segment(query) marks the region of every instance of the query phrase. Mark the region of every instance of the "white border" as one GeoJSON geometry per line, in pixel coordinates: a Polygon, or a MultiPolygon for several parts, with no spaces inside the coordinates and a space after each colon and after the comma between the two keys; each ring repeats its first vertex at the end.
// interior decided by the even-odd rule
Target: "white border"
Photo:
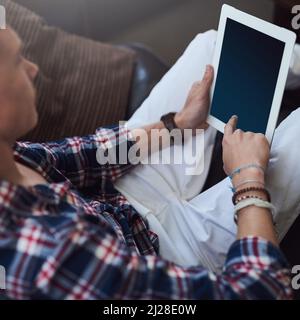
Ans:
{"type": "MultiPolygon", "coordinates": [[[[213,66],[215,71],[215,75],[211,90],[211,102],[212,102],[218,71],[219,63],[221,54],[224,35],[226,26],[227,18],[231,19],[261,32],[285,43],[285,47],[282,60],[274,96],[267,127],[265,135],[271,144],[277,123],[283,95],[287,78],[296,38],[296,34],[293,32],[277,26],[236,9],[228,5],[223,5],[219,25],[213,61],[213,66]]],[[[224,133],[224,128],[226,124],[213,116],[209,115],[207,122],[218,130],[224,133]]]]}

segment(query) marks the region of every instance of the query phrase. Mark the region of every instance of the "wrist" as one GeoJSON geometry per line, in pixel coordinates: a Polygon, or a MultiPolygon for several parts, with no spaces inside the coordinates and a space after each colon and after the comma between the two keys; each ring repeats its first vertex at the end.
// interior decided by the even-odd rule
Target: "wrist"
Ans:
{"type": "MultiPolygon", "coordinates": [[[[261,170],[254,168],[251,168],[247,169],[234,176],[232,180],[232,184],[234,188],[242,183],[248,181],[252,181],[248,183],[250,184],[251,182],[251,186],[260,186],[260,187],[265,184],[265,175],[261,170]]],[[[242,188],[246,186],[241,187],[242,188]]]]}
{"type": "Polygon", "coordinates": [[[184,118],[180,112],[179,112],[175,114],[174,121],[177,127],[182,130],[187,128],[186,127],[186,126],[184,118]]]}

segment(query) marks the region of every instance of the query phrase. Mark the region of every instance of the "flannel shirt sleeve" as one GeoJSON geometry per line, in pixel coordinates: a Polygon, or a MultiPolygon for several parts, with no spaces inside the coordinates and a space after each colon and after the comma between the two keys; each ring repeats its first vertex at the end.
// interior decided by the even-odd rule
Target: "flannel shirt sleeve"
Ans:
{"type": "MultiPolygon", "coordinates": [[[[112,231],[101,229],[88,223],[89,218],[85,218],[86,222],[80,222],[66,235],[57,241],[56,245],[47,250],[47,258],[41,266],[40,270],[34,279],[36,288],[32,293],[30,297],[34,299],[40,298],[53,299],[193,299],[291,299],[291,292],[288,266],[280,251],[270,243],[260,238],[249,237],[235,242],[229,250],[228,256],[222,275],[217,275],[200,266],[187,268],[181,267],[154,255],[141,256],[129,250],[124,243],[117,239],[112,231]]],[[[10,274],[9,278],[15,283],[23,282],[10,274]]],[[[35,245],[41,245],[41,240],[35,245]]],[[[34,268],[34,263],[28,264],[34,268]]],[[[21,290],[15,287],[15,291],[21,290]]]]}
{"type": "Polygon", "coordinates": [[[124,126],[118,126],[109,128],[99,128],[94,135],[82,137],[74,137],[55,142],[44,143],[36,148],[42,147],[44,154],[49,162],[75,185],[79,188],[92,187],[106,181],[113,182],[126,173],[133,167],[128,158],[128,152],[135,143],[130,131],[124,126]],[[98,162],[101,156],[109,155],[104,158],[104,163],[98,162]]]}

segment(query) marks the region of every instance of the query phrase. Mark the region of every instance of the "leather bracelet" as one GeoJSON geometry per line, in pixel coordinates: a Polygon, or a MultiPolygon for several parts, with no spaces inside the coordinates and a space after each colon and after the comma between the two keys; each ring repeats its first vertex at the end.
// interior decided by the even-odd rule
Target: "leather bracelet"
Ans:
{"type": "Polygon", "coordinates": [[[240,195],[248,192],[252,192],[259,191],[265,193],[265,194],[267,197],[268,202],[271,202],[271,196],[267,189],[266,188],[258,187],[247,187],[249,188],[245,188],[234,193],[232,200],[233,204],[235,204],[236,200],[236,198],[240,195]]]}

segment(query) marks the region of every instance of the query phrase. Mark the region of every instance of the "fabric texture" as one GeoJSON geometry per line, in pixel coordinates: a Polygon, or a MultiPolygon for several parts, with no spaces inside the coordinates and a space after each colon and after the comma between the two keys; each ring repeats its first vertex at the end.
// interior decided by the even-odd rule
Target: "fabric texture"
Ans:
{"type": "Polygon", "coordinates": [[[120,165],[117,157],[117,164],[100,166],[96,160],[97,148],[108,150],[127,147],[127,153],[133,145],[131,134],[126,128],[98,129],[95,135],[80,138],[76,137],[57,142],[42,144],[18,143],[15,147],[15,160],[36,170],[48,181],[48,185],[38,185],[27,188],[15,185],[7,181],[0,181],[0,264],[6,268],[6,290],[0,293],[14,299],[204,299],[288,299],[292,297],[290,285],[290,276],[287,262],[276,247],[262,239],[251,237],[235,242],[231,247],[221,275],[217,275],[200,266],[185,268],[159,257],[159,246],[157,235],[152,232],[146,222],[111,185],[114,181],[133,168],[130,164],[120,165]]]}
{"type": "Polygon", "coordinates": [[[92,133],[100,126],[112,124],[124,119],[128,105],[130,90],[135,58],[134,52],[127,49],[119,48],[66,33],[59,29],[48,26],[42,18],[29,10],[9,0],[1,0],[0,2],[7,10],[7,22],[19,34],[24,44],[24,56],[39,66],[40,70],[36,83],[38,95],[37,106],[40,120],[37,128],[23,139],[34,141],[48,141],[76,135],[84,135],[92,133]]]}
{"type": "MultiPolygon", "coordinates": [[[[181,110],[185,103],[189,92],[194,82],[201,80],[204,73],[206,65],[212,63],[214,49],[217,32],[211,29],[210,31],[200,34],[191,42],[182,55],[174,65],[154,88],[149,96],[135,113],[129,120],[127,124],[128,128],[134,128],[138,127],[159,121],[161,116],[170,112],[177,112],[181,110]]],[[[205,183],[209,170],[217,131],[211,127],[205,133],[203,151],[198,153],[196,162],[192,163],[192,159],[184,162],[183,165],[145,165],[125,178],[128,182],[131,176],[138,174],[142,169],[142,174],[150,178],[152,174],[156,175],[174,177],[175,179],[171,180],[174,187],[172,189],[184,199],[191,199],[200,193],[205,183]],[[189,161],[191,167],[195,167],[195,170],[203,172],[200,174],[187,176],[185,173],[189,161]]],[[[181,146],[173,146],[174,154],[181,153],[181,146]]],[[[190,144],[185,146],[185,150],[190,149],[190,144]]],[[[154,158],[159,156],[158,152],[154,158]]],[[[116,186],[119,187],[122,181],[116,186]]]]}

